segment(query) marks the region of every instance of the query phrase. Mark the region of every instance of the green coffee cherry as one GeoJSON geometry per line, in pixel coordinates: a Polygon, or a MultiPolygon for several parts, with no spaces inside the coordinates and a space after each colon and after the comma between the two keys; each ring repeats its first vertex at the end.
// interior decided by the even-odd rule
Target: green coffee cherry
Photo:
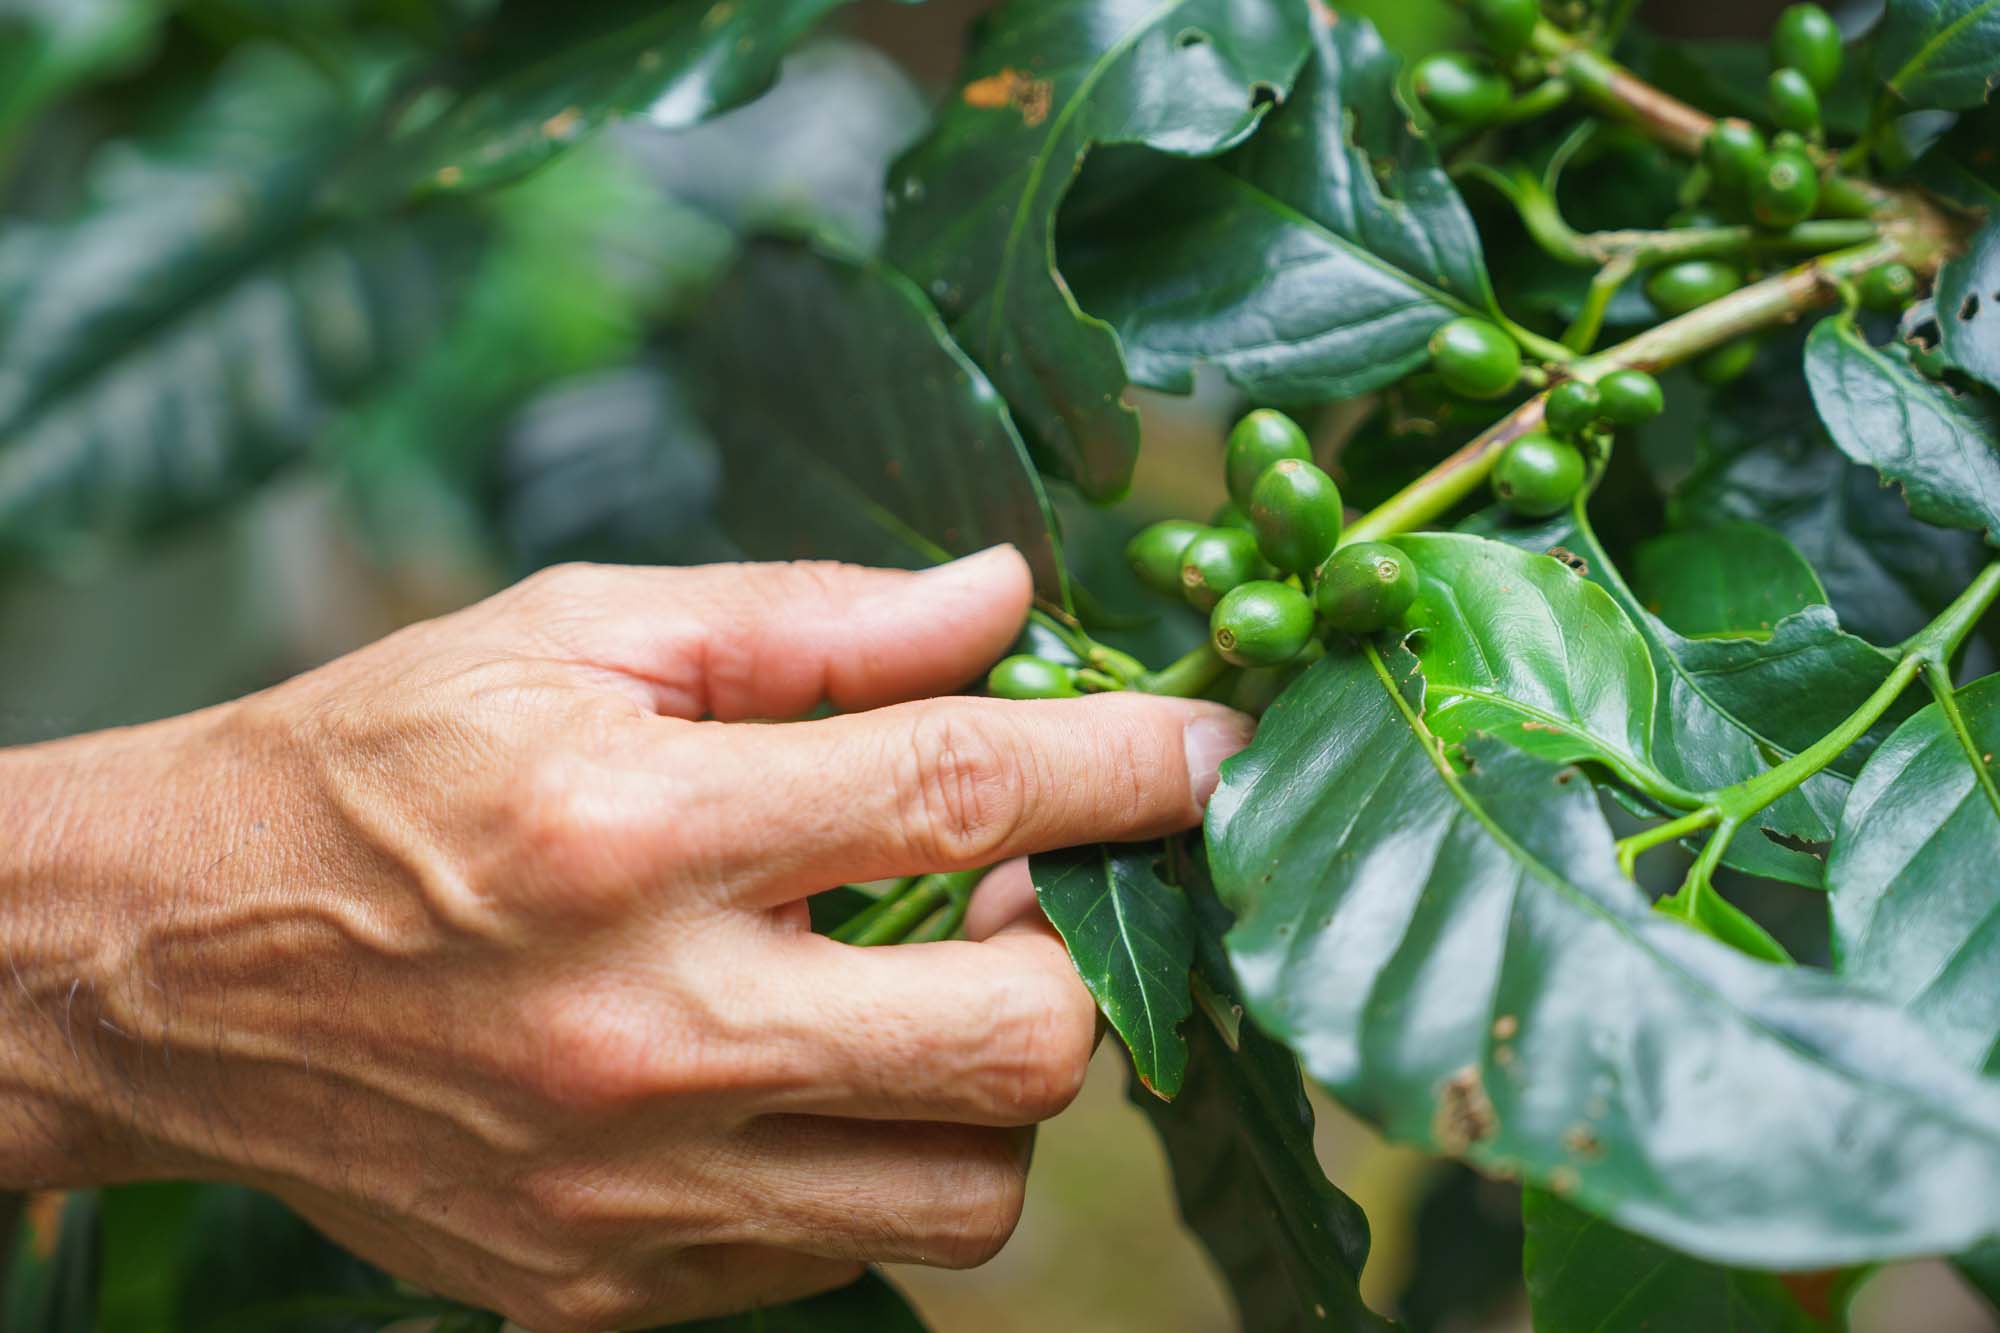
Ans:
{"type": "Polygon", "coordinates": [[[1413,73],[1413,85],[1420,100],[1436,119],[1446,124],[1476,126],[1494,120],[1510,99],[1510,88],[1505,79],[1464,54],[1446,51],[1430,55],[1418,62],[1413,73]]]}
{"type": "Polygon", "coordinates": [[[1720,386],[1741,377],[1754,362],[1757,351],[1757,340],[1746,337],[1730,341],[1703,354],[1692,363],[1691,370],[1697,380],[1711,386],[1720,386]]]}
{"type": "Polygon", "coordinates": [[[1310,462],[1287,458],[1267,469],[1254,488],[1249,514],[1260,553],[1281,572],[1296,573],[1315,569],[1338,544],[1343,522],[1341,497],[1331,477],[1310,462]]]}
{"type": "Polygon", "coordinates": [[[1837,80],[1842,62],[1842,44],[1838,29],[1826,11],[1816,4],[1802,3],[1790,6],[1781,13],[1773,30],[1771,41],[1771,62],[1774,67],[1790,67],[1799,70],[1815,89],[1821,92],[1829,90],[1837,80]]]}
{"type": "Polygon", "coordinates": [[[1398,622],[1416,597],[1419,582],[1416,567],[1408,555],[1395,546],[1379,542],[1359,542],[1336,551],[1320,570],[1315,586],[1315,599],[1321,615],[1330,627],[1352,633],[1371,633],[1398,622]]]}
{"type": "Polygon", "coordinates": [[[1272,464],[1287,458],[1311,461],[1311,448],[1304,431],[1285,414],[1271,409],[1258,409],[1244,416],[1231,431],[1226,448],[1225,476],[1229,498],[1247,511],[1255,483],[1272,464]]]}
{"type": "Polygon", "coordinates": [[[1753,124],[1739,118],[1726,118],[1716,122],[1703,143],[1703,157],[1716,183],[1724,192],[1740,196],[1746,193],[1762,172],[1767,152],[1764,136],[1753,124]]]}
{"type": "Polygon", "coordinates": [[[1512,511],[1530,517],[1546,517],[1564,508],[1584,483],[1586,469],[1583,457],[1574,446],[1537,431],[1518,437],[1505,448],[1492,471],[1493,493],[1512,511]]]}
{"type": "Polygon", "coordinates": [[[1565,380],[1549,391],[1544,407],[1545,420],[1551,431],[1562,438],[1572,438],[1601,414],[1600,393],[1594,385],[1580,380],[1565,380]]]}
{"type": "Polygon", "coordinates": [[[1643,371],[1623,368],[1603,376],[1597,383],[1601,416],[1617,425],[1626,426],[1638,425],[1660,414],[1664,406],[1663,394],[1656,378],[1643,371]]]}
{"type": "Polygon", "coordinates": [[[1861,277],[1857,286],[1861,302],[1869,309],[1885,313],[1892,313],[1900,310],[1914,298],[1917,290],[1917,280],[1914,272],[1905,264],[1892,262],[1870,270],[1861,277]]]}
{"type": "Polygon", "coordinates": [[[1231,588],[1266,575],[1268,568],[1258,553],[1256,538],[1249,532],[1231,528],[1206,528],[1189,542],[1183,552],[1179,586],[1187,601],[1199,610],[1210,610],[1231,588]]]}
{"type": "Polygon", "coordinates": [[[1472,0],[1468,11],[1474,28],[1480,39],[1494,55],[1504,60],[1526,48],[1540,15],[1538,0],[1472,0]]]}
{"type": "Polygon", "coordinates": [[[1248,531],[1253,531],[1247,510],[1232,500],[1222,502],[1211,516],[1208,526],[1236,528],[1248,531]]]}
{"type": "Polygon", "coordinates": [[[1204,525],[1190,520],[1170,519],[1154,523],[1134,535],[1125,547],[1125,556],[1134,574],[1142,584],[1153,591],[1172,596],[1180,595],[1182,556],[1189,542],[1204,529],[1204,525]]]}
{"type": "Polygon", "coordinates": [[[987,690],[996,697],[1019,700],[1078,697],[1073,668],[1038,656],[1024,654],[1007,657],[993,667],[987,679],[987,690]]]}
{"type": "Polygon", "coordinates": [[[1775,228],[1789,227],[1811,216],[1818,202],[1819,183],[1815,167],[1803,153],[1792,151],[1774,151],[1766,162],[1763,172],[1752,185],[1751,210],[1753,218],[1762,225],[1775,228]]]}
{"type": "Polygon", "coordinates": [[[1767,96],[1771,119],[1783,129],[1807,136],[1817,133],[1822,122],[1818,94],[1805,74],[1795,68],[1783,67],[1771,71],[1767,86],[1767,96]]]}
{"type": "Polygon", "coordinates": [[[1498,326],[1486,320],[1468,316],[1456,318],[1440,326],[1427,343],[1433,365],[1449,391],[1463,397],[1485,399],[1503,395],[1517,382],[1521,366],[1520,350],[1514,339],[1498,326]]]}
{"type": "Polygon", "coordinates": [[[1211,612],[1211,642],[1217,653],[1232,665],[1247,667],[1276,666],[1295,657],[1310,641],[1314,627],[1313,606],[1304,594],[1290,585],[1258,579],[1237,586],[1224,595],[1211,612]]]}
{"type": "Polygon", "coordinates": [[[1792,130],[1782,130],[1771,137],[1771,153],[1806,153],[1808,145],[1805,135],[1792,130]]]}
{"type": "Polygon", "coordinates": [[[1729,263],[1712,259],[1689,259],[1662,266],[1651,273],[1644,284],[1644,291],[1649,300],[1667,316],[1680,315],[1717,299],[1741,285],[1741,272],[1729,263]]]}

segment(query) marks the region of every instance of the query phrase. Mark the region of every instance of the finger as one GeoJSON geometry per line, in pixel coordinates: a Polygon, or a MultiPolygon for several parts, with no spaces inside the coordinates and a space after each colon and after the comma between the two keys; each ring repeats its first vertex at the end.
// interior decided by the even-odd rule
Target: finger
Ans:
{"type": "Polygon", "coordinates": [[[952,690],[974,678],[1002,654],[1020,632],[1032,595],[1032,576],[1020,552],[1003,545],[920,573],[821,563],[740,564],[681,569],[562,565],[523,584],[504,605],[533,617],[534,632],[565,656],[644,686],[651,707],[672,717],[729,719],[800,717],[825,701],[850,711],[952,690]]]}
{"type": "Polygon", "coordinates": [[[770,1116],[743,1126],[714,1185],[719,1195],[734,1200],[735,1231],[746,1241],[834,1259],[918,1263],[947,1268],[972,1268],[994,1257],[1012,1234],[1021,1213],[1034,1131],[928,1123],[880,1123],[807,1116],[770,1116]]]}
{"type": "Polygon", "coordinates": [[[969,904],[964,923],[964,935],[970,940],[983,941],[997,934],[1003,928],[1040,911],[1026,858],[1016,858],[998,866],[981,880],[969,904]]]}
{"type": "Polygon", "coordinates": [[[1221,705],[1121,692],[1079,699],[1024,702],[962,698],[926,701],[855,715],[773,727],[686,729],[669,735],[657,767],[675,774],[682,815],[659,835],[684,855],[691,852],[756,905],[766,907],[839,883],[988,865],[1007,858],[1066,846],[1157,837],[1198,824],[1222,760],[1248,742],[1254,723],[1221,705]]]}
{"type": "Polygon", "coordinates": [[[1037,918],[1038,930],[1006,930],[984,942],[959,941],[862,949],[806,934],[775,942],[761,963],[760,1028],[768,1048],[780,1051],[761,1067],[785,1072],[754,1087],[739,1085],[740,1104],[751,1113],[789,1112],[883,1120],[919,1120],[994,1126],[1023,1126],[1049,1119],[1068,1106],[1082,1086],[1097,1037],[1096,1009],[1058,937],[1037,918]]]}

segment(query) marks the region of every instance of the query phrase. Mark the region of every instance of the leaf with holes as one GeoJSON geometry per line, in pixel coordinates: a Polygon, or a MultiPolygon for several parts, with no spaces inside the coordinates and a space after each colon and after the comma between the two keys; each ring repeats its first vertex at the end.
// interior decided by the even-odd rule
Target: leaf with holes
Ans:
{"type": "Polygon", "coordinates": [[[1043,596],[1062,601],[1067,589],[1046,496],[1004,405],[984,375],[956,346],[920,292],[886,264],[848,259],[807,245],[774,240],[754,243],[709,301],[680,344],[723,464],[721,518],[725,530],[755,559],[824,558],[915,568],[1002,542],[1013,542],[1029,560],[1043,596]]]}
{"type": "Polygon", "coordinates": [[[1870,345],[1850,315],[1822,319],[1806,341],[1806,373],[1819,414],[1843,453],[1877,470],[1886,484],[1897,485],[1914,516],[1940,526],[1980,531],[1991,543],[2000,535],[2000,408],[1982,398],[1950,390],[1930,380],[1911,366],[1906,348],[1896,343],[1880,349],[1870,345]]]}
{"type": "Polygon", "coordinates": [[[1061,935],[1083,981],[1129,1050],[1137,1077],[1157,1096],[1171,1100],[1179,1091],[1187,1068],[1187,1043],[1179,1028],[1192,1011],[1189,976],[1194,954],[1194,921],[1184,891],[1162,879],[1155,865],[1162,852],[1157,844],[1104,845],[1032,856],[1030,870],[1042,910],[1061,935]]]}
{"type": "Polygon", "coordinates": [[[1964,251],[1947,260],[1938,273],[1935,298],[1942,348],[1949,361],[1989,386],[2000,389],[2000,220],[1990,220],[1974,235],[1964,251]]]}
{"type": "Polygon", "coordinates": [[[1313,56],[1293,96],[1247,146],[1215,161],[1185,163],[1163,172],[1101,224],[1064,236],[1064,268],[1083,306],[1117,328],[1136,382],[1185,393],[1197,364],[1214,363],[1259,401],[1313,403],[1376,389],[1424,363],[1428,336],[1448,318],[1488,306],[1492,300],[1477,230],[1430,143],[1416,133],[1394,94],[1399,62],[1365,19],[1313,24],[1313,56]]]}
{"type": "Polygon", "coordinates": [[[1100,500],[1122,492],[1129,480],[1138,445],[1137,415],[1120,401],[1127,375],[1116,337],[1104,323],[1082,312],[1056,268],[1052,224],[1076,171],[1094,145],[1141,145],[1180,156],[1213,154],[1237,145],[1257,127],[1269,98],[1287,93],[1307,51],[1307,5],[1250,0],[1013,0],[986,20],[954,94],[930,132],[891,171],[887,254],[935,299],[957,336],[1013,407],[1043,466],[1100,500]]]}
{"type": "Polygon", "coordinates": [[[1649,1333],[1658,1329],[1728,1330],[1732,1333],[1830,1333],[1846,1327],[1845,1313],[1836,1309],[1853,1285],[1838,1273],[1785,1276],[1728,1267],[1692,1258],[1622,1230],[1539,1189],[1524,1192],[1522,1209],[1527,1228],[1523,1266],[1536,1333],[1649,1333]],[[1804,1308],[1801,1298],[1814,1303],[1817,1314],[1804,1308]]]}
{"type": "Polygon", "coordinates": [[[1897,1008],[1824,973],[1756,962],[1655,912],[1616,868],[1609,830],[1590,786],[1575,773],[1493,741],[1449,749],[1422,721],[1422,668],[1406,655],[1385,660],[1372,647],[1317,663],[1266,712],[1252,746],[1227,764],[1206,821],[1216,888],[1238,919],[1226,942],[1252,1019],[1299,1054],[1308,1074],[1390,1135],[1549,1187],[1618,1225],[1703,1257],[1762,1267],[1812,1267],[1961,1248],[2000,1227],[2000,1198],[1962,1185],[2000,1170],[2000,1090],[1958,1066],[1897,1008]]]}
{"type": "Polygon", "coordinates": [[[2000,64],[1993,58],[2000,47],[2000,0],[1890,0],[1874,43],[1876,71],[1888,90],[1912,106],[1964,110],[1986,103],[2000,77],[2000,64]]]}
{"type": "Polygon", "coordinates": [[[1986,676],[1956,692],[1954,719],[1935,701],[1907,720],[1874,754],[1853,785],[1827,871],[1836,961],[1841,973],[1904,1004],[1970,1065],[1991,1072],[2000,1065],[2000,892],[1992,868],[2000,862],[2000,791],[1995,788],[1994,753],[2000,749],[2000,676],[1986,676]]]}
{"type": "Polygon", "coordinates": [[[1405,620],[1428,687],[1425,717],[1432,730],[1449,742],[1488,732],[1529,753],[1560,762],[1594,760],[1608,765],[1622,780],[1658,799],[1689,807],[1699,800],[1660,773],[1649,757],[1657,683],[1644,641],[1611,596],[1558,560],[1471,535],[1429,534],[1398,539],[1422,573],[1420,591],[1405,620]]]}

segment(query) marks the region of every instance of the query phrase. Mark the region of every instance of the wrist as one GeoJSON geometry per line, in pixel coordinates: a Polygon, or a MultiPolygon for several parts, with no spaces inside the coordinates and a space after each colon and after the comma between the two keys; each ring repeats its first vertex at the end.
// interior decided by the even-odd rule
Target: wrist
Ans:
{"type": "Polygon", "coordinates": [[[222,891],[213,873],[230,836],[209,813],[232,804],[220,796],[242,780],[228,756],[231,715],[222,709],[0,753],[0,942],[6,973],[0,976],[0,1188],[69,1187],[175,1173],[187,1161],[157,1129],[166,1118],[162,1100],[172,1081],[172,1053],[156,1039],[173,998],[162,994],[148,956],[177,914],[197,909],[203,894],[222,891]]]}

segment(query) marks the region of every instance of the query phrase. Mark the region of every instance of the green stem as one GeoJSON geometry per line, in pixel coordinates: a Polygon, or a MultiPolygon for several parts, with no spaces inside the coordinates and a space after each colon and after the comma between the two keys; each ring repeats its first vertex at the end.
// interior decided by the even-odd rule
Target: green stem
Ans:
{"type": "Polygon", "coordinates": [[[1654,138],[1688,155],[1696,155],[1715,118],[1648,84],[1588,44],[1545,21],[1538,24],[1530,40],[1530,48],[1548,61],[1549,74],[1566,80],[1577,97],[1610,116],[1636,126],[1654,138]]]}
{"type": "Polygon", "coordinates": [[[1603,320],[1617,291],[1634,271],[1635,263],[1629,255],[1615,258],[1605,263],[1592,278],[1585,300],[1576,317],[1564,334],[1561,341],[1578,353],[1588,353],[1602,331],[1603,320]]]}
{"type": "Polygon", "coordinates": [[[858,946],[872,946],[902,942],[942,905],[956,902],[962,896],[968,899],[972,890],[989,869],[983,867],[971,870],[929,874],[921,877],[877,918],[862,929],[845,935],[837,932],[833,938],[858,946]]]}
{"type": "Polygon", "coordinates": [[[1925,682],[1947,723],[1958,740],[1994,813],[2000,817],[2000,792],[1990,771],[1991,756],[1982,752],[1957,704],[1954,682],[1947,667],[1939,663],[1927,663],[1924,672],[1925,682]]]}
{"type": "Polygon", "coordinates": [[[872,903],[850,917],[829,933],[831,938],[843,942],[852,942],[855,935],[868,929],[916,886],[919,877],[913,876],[904,878],[886,890],[872,903]]]}
{"type": "Polygon", "coordinates": [[[1145,673],[1133,682],[1132,688],[1148,693],[1186,698],[1198,697],[1228,669],[1228,664],[1205,641],[1175,661],[1157,671],[1145,673]]]}
{"type": "Polygon", "coordinates": [[[1634,877],[1637,857],[1652,848],[1672,842],[1718,822],[1720,815],[1713,807],[1704,806],[1685,815],[1652,826],[1617,842],[1616,849],[1620,868],[1628,878],[1634,877]]]}

